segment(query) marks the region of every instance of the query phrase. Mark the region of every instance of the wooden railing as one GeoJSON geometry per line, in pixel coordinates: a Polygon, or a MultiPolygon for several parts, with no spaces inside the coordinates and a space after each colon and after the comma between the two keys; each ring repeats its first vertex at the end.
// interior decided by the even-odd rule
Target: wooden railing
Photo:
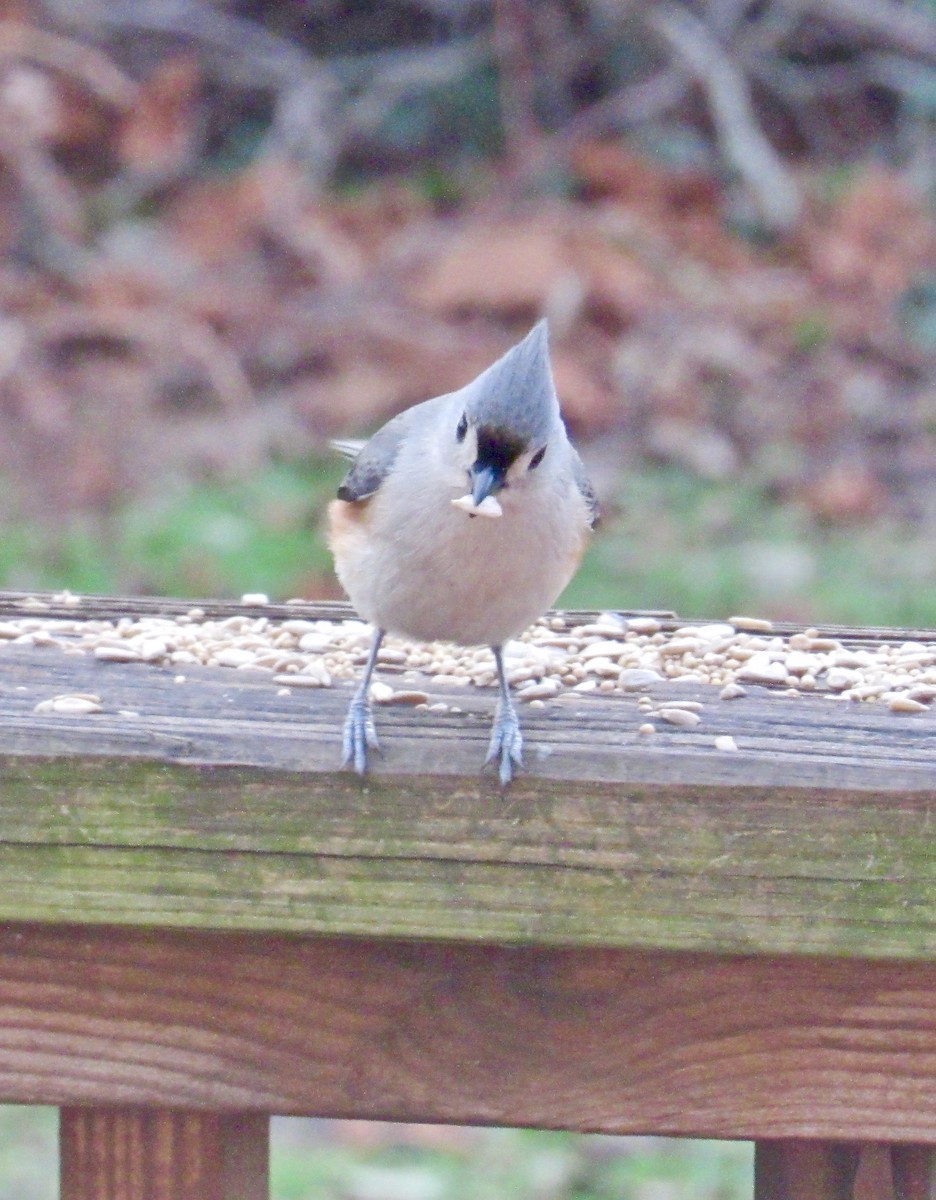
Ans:
{"type": "MultiPolygon", "coordinates": [[[[755,1139],[757,1200],[920,1199],[933,1196],[936,1100],[936,711],[895,715],[883,705],[783,696],[752,686],[743,701],[719,702],[716,690],[681,683],[679,695],[703,703],[701,724],[639,737],[635,697],[576,695],[524,714],[528,767],[505,794],[477,769],[485,747],[491,692],[458,688],[458,714],[388,708],[379,714],[385,749],[366,782],[335,769],[347,686],[280,693],[265,676],[221,668],[173,669],[111,662],[8,642],[0,651],[0,1101],[61,1105],[62,1200],[257,1200],[267,1194],[267,1116],[277,1113],[755,1139]],[[87,716],[35,711],[41,700],[60,693],[96,693],[103,710],[87,716]],[[714,734],[733,734],[738,752],[715,751],[714,734]]],[[[168,601],[87,601],[82,612],[172,611],[168,601]]],[[[859,630],[854,639],[908,638],[908,631],[859,630]]],[[[0,597],[0,619],[21,611],[23,596],[0,597]]]]}

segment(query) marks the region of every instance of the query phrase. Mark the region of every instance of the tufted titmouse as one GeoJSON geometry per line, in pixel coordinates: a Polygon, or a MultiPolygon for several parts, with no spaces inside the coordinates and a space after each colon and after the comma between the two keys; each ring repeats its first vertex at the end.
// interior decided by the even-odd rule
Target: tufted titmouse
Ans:
{"type": "Polygon", "coordinates": [[[486,763],[498,761],[500,781],[506,785],[521,762],[522,736],[505,674],[501,647],[539,617],[554,601],[576,570],[596,515],[595,497],[562,421],[549,361],[545,319],[500,359],[460,390],[417,404],[390,420],[367,443],[335,443],[354,461],[329,508],[330,540],[338,576],[359,614],[376,627],[364,673],[350,705],[343,736],[344,762],[364,774],[368,749],[378,747],[368,689],[385,632],[390,631],[418,640],[490,645],[494,655],[500,691],[486,763]]]}

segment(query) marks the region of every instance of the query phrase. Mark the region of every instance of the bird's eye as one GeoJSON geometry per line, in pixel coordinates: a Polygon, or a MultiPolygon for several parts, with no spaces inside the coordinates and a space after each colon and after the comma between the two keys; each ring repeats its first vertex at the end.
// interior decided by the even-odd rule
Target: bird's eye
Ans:
{"type": "Polygon", "coordinates": [[[467,415],[463,413],[457,426],[456,431],[456,438],[459,443],[464,441],[467,431],[468,426],[467,415]]]}
{"type": "Polygon", "coordinates": [[[543,460],[547,447],[543,446],[534,454],[529,463],[529,469],[532,470],[538,467],[543,460]]]}

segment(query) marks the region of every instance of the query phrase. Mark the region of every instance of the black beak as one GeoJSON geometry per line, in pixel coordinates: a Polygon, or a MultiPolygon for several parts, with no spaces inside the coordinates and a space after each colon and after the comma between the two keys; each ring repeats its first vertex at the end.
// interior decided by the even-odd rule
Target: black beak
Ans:
{"type": "Polygon", "coordinates": [[[498,467],[487,464],[476,462],[469,471],[472,499],[475,505],[479,505],[487,496],[496,494],[504,485],[504,470],[498,467]]]}

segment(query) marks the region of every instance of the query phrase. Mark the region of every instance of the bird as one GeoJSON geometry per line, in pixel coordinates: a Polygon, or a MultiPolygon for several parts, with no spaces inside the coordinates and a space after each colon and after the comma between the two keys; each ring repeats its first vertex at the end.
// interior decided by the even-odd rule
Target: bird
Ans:
{"type": "Polygon", "coordinates": [[[411,406],[388,421],[366,442],[334,443],[352,462],[328,508],[329,540],[337,576],[358,613],[374,630],[362,676],[350,703],[343,731],[343,764],[365,775],[369,751],[379,748],[370,696],[371,681],[385,634],[391,633],[422,642],[440,641],[492,648],[499,691],[485,766],[494,762],[503,788],[523,764],[521,730],[505,671],[503,647],[548,610],[576,571],[598,514],[595,493],[563,423],[550,362],[547,321],[543,319],[518,343],[464,387],[411,406]]]}

